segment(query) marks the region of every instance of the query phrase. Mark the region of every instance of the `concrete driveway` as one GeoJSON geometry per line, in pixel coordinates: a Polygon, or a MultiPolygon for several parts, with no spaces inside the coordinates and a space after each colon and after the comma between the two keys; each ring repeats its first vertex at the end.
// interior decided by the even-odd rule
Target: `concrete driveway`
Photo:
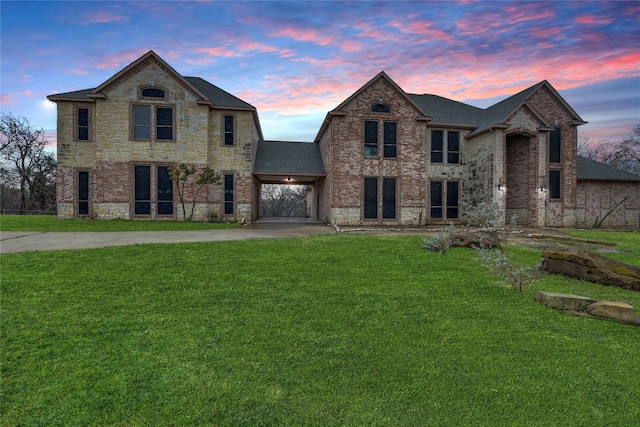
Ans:
{"type": "Polygon", "coordinates": [[[0,254],[30,251],[41,251],[98,248],[113,246],[122,246],[139,244],[201,242],[296,237],[336,233],[335,228],[321,223],[301,221],[290,222],[271,220],[267,220],[254,223],[241,228],[210,230],[144,232],[0,232],[0,254]]]}

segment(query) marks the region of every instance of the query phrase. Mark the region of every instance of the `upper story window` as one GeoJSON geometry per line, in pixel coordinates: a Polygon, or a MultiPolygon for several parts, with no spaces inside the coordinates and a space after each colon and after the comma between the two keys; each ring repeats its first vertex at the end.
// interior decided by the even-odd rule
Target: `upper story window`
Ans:
{"type": "Polygon", "coordinates": [[[378,158],[378,121],[365,121],[364,138],[364,154],[365,158],[378,158]]]}
{"type": "Polygon", "coordinates": [[[132,137],[136,140],[174,140],[174,108],[170,106],[134,105],[132,107],[132,137]]]}
{"type": "Polygon", "coordinates": [[[560,163],[561,161],[562,136],[562,131],[560,127],[556,127],[550,134],[549,153],[549,163],[560,163]]]}
{"type": "Polygon", "coordinates": [[[89,114],[90,110],[86,107],[78,107],[76,111],[76,137],[78,141],[90,141],[90,128],[89,124],[90,122],[89,114]]]}
{"type": "Polygon", "coordinates": [[[447,131],[447,162],[455,164],[459,163],[459,132],[455,131],[447,131]]]}
{"type": "Polygon", "coordinates": [[[162,89],[154,87],[151,87],[147,88],[143,88],[141,91],[141,96],[144,98],[161,99],[165,99],[165,91],[162,89]]]}
{"type": "Polygon", "coordinates": [[[460,133],[457,131],[446,131],[446,147],[444,143],[445,139],[445,131],[441,130],[431,130],[431,163],[444,163],[445,155],[446,153],[446,162],[449,164],[458,164],[460,160],[460,133]]]}
{"type": "MultiPolygon", "coordinates": [[[[364,158],[377,158],[379,155],[379,122],[372,120],[365,120],[364,139],[364,158]]],[[[386,158],[397,158],[397,123],[384,121],[382,129],[383,129],[383,156],[386,158]]]]}
{"type": "Polygon", "coordinates": [[[391,108],[389,107],[391,106],[381,103],[377,103],[372,105],[371,110],[372,112],[381,113],[390,113],[391,108]]]}
{"type": "Polygon", "coordinates": [[[223,119],[224,133],[224,145],[231,146],[235,144],[235,115],[225,115],[223,119]]]}
{"type": "Polygon", "coordinates": [[[393,122],[384,122],[384,135],[383,144],[384,142],[383,154],[385,158],[397,158],[397,123],[393,122]]]}

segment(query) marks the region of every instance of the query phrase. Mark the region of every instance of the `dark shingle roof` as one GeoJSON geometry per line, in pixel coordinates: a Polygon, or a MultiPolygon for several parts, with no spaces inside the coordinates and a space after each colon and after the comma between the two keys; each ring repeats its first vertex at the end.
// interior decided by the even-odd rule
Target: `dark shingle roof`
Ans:
{"type": "Polygon", "coordinates": [[[218,87],[199,77],[184,77],[185,80],[205,96],[207,100],[211,101],[217,107],[235,108],[250,109],[254,109],[253,106],[223,90],[218,87]]]}
{"type": "Polygon", "coordinates": [[[458,125],[470,127],[476,127],[484,111],[483,109],[442,97],[436,95],[426,94],[421,95],[415,94],[409,94],[410,98],[423,109],[426,114],[433,118],[432,123],[458,125]]]}
{"type": "Polygon", "coordinates": [[[508,116],[512,112],[525,102],[525,100],[541,86],[546,82],[543,81],[501,101],[485,109],[481,119],[475,132],[479,132],[488,129],[492,126],[505,120],[508,116]]]}
{"type": "Polygon", "coordinates": [[[47,96],[47,98],[53,101],[60,100],[91,100],[88,95],[90,93],[94,90],[92,89],[83,89],[85,90],[80,90],[69,92],[56,94],[47,96]]]}
{"type": "MultiPolygon", "coordinates": [[[[205,101],[210,101],[216,107],[236,109],[248,109],[255,110],[253,106],[199,77],[185,77],[183,78],[203,95],[205,96],[205,101]]],[[[92,99],[88,95],[95,90],[93,88],[51,95],[47,98],[53,101],[62,100],[67,100],[71,101],[78,100],[83,100],[87,101],[92,99]]]]}
{"type": "Polygon", "coordinates": [[[324,175],[325,171],[322,158],[318,144],[314,143],[278,141],[259,141],[254,166],[254,173],[273,174],[294,174],[317,175],[324,175]]]}
{"type": "Polygon", "coordinates": [[[638,175],[632,174],[617,168],[580,156],[577,156],[577,180],[592,180],[615,181],[640,181],[640,176],[638,175]]]}

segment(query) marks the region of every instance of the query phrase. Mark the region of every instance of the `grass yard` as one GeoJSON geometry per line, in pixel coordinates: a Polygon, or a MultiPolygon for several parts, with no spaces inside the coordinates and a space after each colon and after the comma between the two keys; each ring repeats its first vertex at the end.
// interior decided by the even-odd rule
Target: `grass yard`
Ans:
{"type": "MultiPolygon", "coordinates": [[[[535,290],[577,293],[595,298],[625,301],[640,309],[640,293],[550,275],[521,294],[498,281],[477,264],[473,250],[453,249],[440,256],[420,249],[421,236],[357,236],[333,235],[306,238],[126,247],[2,255],[1,354],[0,425],[70,425],[363,426],[640,426],[639,346],[640,328],[607,321],[566,315],[533,302],[535,290]]],[[[521,262],[532,265],[539,260],[540,250],[512,247],[512,252],[521,262]]],[[[635,233],[629,245],[636,259],[640,253],[635,233]]]]}
{"type": "Polygon", "coordinates": [[[198,222],[164,221],[124,220],[102,220],[80,219],[59,220],[56,216],[46,215],[0,215],[0,231],[41,231],[64,232],[91,231],[158,231],[211,229],[240,227],[238,224],[228,223],[204,223],[198,222]]]}

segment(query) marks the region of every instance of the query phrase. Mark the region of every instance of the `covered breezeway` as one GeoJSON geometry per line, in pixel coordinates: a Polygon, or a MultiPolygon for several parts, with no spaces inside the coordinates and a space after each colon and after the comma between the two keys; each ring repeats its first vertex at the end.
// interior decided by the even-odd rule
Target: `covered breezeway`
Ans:
{"type": "Polygon", "coordinates": [[[276,141],[259,141],[253,170],[254,184],[254,222],[304,222],[311,221],[320,223],[320,217],[322,198],[319,189],[320,184],[324,182],[326,175],[319,147],[316,143],[276,141]],[[303,206],[288,207],[277,209],[265,205],[277,201],[277,197],[290,197],[299,201],[303,206]]]}

